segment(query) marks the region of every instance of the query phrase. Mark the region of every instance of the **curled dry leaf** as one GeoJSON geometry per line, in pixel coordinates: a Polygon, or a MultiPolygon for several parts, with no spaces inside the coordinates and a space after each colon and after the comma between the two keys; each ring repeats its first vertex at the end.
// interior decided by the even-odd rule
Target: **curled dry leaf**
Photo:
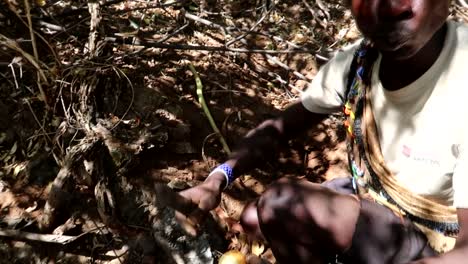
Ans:
{"type": "Polygon", "coordinates": [[[10,155],[12,155],[16,152],[18,145],[17,143],[19,142],[15,142],[10,151],[10,155]]]}
{"type": "Polygon", "coordinates": [[[264,252],[265,248],[263,244],[257,241],[254,241],[251,246],[251,250],[252,254],[257,255],[255,256],[259,256],[264,252]]]}
{"type": "Polygon", "coordinates": [[[30,213],[36,210],[38,206],[38,205],[37,201],[34,201],[34,204],[26,209],[25,212],[30,213]]]}

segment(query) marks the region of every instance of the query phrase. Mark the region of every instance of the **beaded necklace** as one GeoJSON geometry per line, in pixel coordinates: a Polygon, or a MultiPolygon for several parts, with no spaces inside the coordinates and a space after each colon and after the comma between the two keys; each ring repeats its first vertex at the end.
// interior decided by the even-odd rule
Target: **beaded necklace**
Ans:
{"type": "Polygon", "coordinates": [[[373,117],[370,99],[370,94],[373,66],[378,56],[378,52],[369,41],[364,40],[355,53],[348,77],[346,97],[346,102],[344,106],[344,113],[346,117],[345,125],[347,137],[347,147],[349,166],[352,176],[355,192],[365,198],[369,198],[387,207],[401,216],[407,217],[421,229],[427,236],[432,247],[439,252],[445,252],[451,249],[454,243],[454,238],[458,233],[459,227],[455,208],[442,205],[411,192],[399,184],[391,171],[386,166],[380,148],[375,121],[373,117]]]}

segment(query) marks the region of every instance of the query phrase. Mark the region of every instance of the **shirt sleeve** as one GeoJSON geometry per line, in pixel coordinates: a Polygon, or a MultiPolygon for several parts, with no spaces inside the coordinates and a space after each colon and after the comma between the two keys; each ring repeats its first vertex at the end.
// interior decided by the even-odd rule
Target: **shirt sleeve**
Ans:
{"type": "Polygon", "coordinates": [[[347,47],[337,53],[337,55],[321,68],[311,83],[301,97],[301,102],[306,109],[312,112],[322,114],[330,114],[340,111],[345,99],[344,93],[345,93],[348,74],[352,61],[354,53],[359,46],[359,40],[358,42],[347,47]]]}
{"type": "Polygon", "coordinates": [[[454,205],[454,207],[459,208],[468,209],[468,151],[466,141],[465,144],[459,149],[460,151],[456,163],[453,176],[454,205]]]}

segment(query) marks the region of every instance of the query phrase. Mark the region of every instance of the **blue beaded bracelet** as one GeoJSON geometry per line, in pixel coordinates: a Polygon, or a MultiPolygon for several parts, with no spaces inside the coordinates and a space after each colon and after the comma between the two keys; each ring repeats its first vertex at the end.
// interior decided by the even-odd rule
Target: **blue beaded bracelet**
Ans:
{"type": "Polygon", "coordinates": [[[228,164],[224,163],[215,168],[208,176],[209,177],[215,173],[218,172],[222,173],[225,176],[226,180],[226,184],[224,188],[225,190],[235,179],[234,175],[233,170],[228,164]]]}

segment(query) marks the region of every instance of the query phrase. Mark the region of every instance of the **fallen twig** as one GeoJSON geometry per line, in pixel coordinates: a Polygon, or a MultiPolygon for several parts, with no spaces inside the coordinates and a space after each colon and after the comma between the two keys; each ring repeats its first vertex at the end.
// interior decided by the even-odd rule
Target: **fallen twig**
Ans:
{"type": "MultiPolygon", "coordinates": [[[[61,64],[61,62],[57,54],[54,49],[50,44],[43,36],[33,29],[35,36],[39,38],[49,49],[52,54],[53,54],[55,61],[59,67],[61,64]]],[[[7,17],[10,14],[15,15],[20,22],[24,25],[29,28],[29,26],[27,22],[23,19],[22,15],[18,14],[18,13],[15,9],[10,2],[6,1],[8,5],[9,8],[4,10],[7,12],[11,12],[6,14],[7,17]]],[[[48,65],[43,65],[46,69],[50,71],[50,69],[46,66],[48,65]]],[[[20,42],[20,40],[15,40],[16,42],[20,42]]]]}
{"type": "MultiPolygon", "coordinates": [[[[254,49],[229,48],[222,46],[209,46],[199,45],[177,44],[171,44],[155,42],[144,41],[140,43],[140,47],[153,48],[169,49],[182,50],[202,50],[214,52],[227,52],[248,53],[271,54],[286,54],[309,53],[313,53],[313,50],[302,50],[298,49],[286,50],[276,50],[254,49]]],[[[118,42],[117,38],[113,37],[106,37],[105,40],[111,42],[118,42]]],[[[131,45],[134,47],[138,47],[138,45],[131,45]]]]}
{"type": "Polygon", "coordinates": [[[248,61],[245,62],[255,71],[262,74],[265,74],[282,84],[287,86],[296,91],[300,94],[302,93],[302,90],[295,86],[291,84],[276,73],[274,73],[267,69],[266,67],[259,65],[254,64],[248,61]]]}
{"type": "Polygon", "coordinates": [[[308,81],[310,81],[312,80],[308,78],[299,72],[296,71],[292,69],[287,65],[282,62],[276,57],[271,56],[267,54],[267,57],[270,62],[275,64],[279,66],[288,71],[292,72],[297,78],[308,81]]]}
{"type": "Polygon", "coordinates": [[[126,116],[131,109],[131,108],[133,105],[135,97],[135,90],[131,80],[130,79],[122,70],[116,67],[112,66],[111,66],[114,71],[117,75],[118,76],[122,75],[124,77],[128,84],[131,89],[132,94],[131,96],[131,100],[127,108],[124,113],[120,118],[118,122],[109,130],[111,130],[115,129],[122,121],[126,116]]]}
{"type": "Polygon", "coordinates": [[[223,30],[223,32],[226,32],[226,28],[220,25],[205,19],[199,17],[194,15],[187,12],[186,11],[185,16],[184,14],[185,18],[198,22],[203,24],[209,26],[223,30]]]}
{"type": "MultiPolygon", "coordinates": [[[[37,45],[35,36],[33,28],[31,15],[30,10],[29,0],[24,0],[25,10],[26,8],[26,13],[31,40],[31,42],[33,50],[33,54],[36,61],[39,62],[39,57],[37,49],[37,45]]],[[[41,83],[40,78],[41,77],[39,72],[37,72],[37,85],[43,101],[44,101],[46,108],[49,109],[49,107],[48,100],[41,83]]]]}
{"type": "MultiPolygon", "coordinates": [[[[315,51],[303,48],[291,42],[286,41],[279,37],[271,36],[275,39],[282,42],[285,42],[295,49],[289,50],[280,51],[266,50],[256,50],[258,52],[252,52],[255,50],[248,49],[243,49],[227,48],[227,50],[238,50],[251,51],[245,53],[265,53],[269,54],[290,53],[314,53],[315,51]]],[[[234,33],[234,30],[232,30],[219,24],[213,22],[199,17],[189,13],[185,13],[185,18],[201,23],[205,25],[210,26],[222,30],[223,34],[230,33],[234,33]]],[[[247,30],[249,31],[245,31],[245,34],[252,33],[258,33],[251,30],[247,30]]],[[[236,51],[241,52],[243,51],[236,51]]],[[[225,45],[228,46],[228,44],[225,45]]],[[[238,38],[241,39],[243,38],[238,38]]]]}
{"type": "Polygon", "coordinates": [[[202,155],[202,157],[205,163],[208,164],[208,159],[205,154],[205,146],[208,141],[211,137],[217,136],[217,134],[216,133],[212,133],[205,137],[205,139],[203,141],[201,153],[202,155]]]}
{"type": "Polygon", "coordinates": [[[16,51],[21,54],[24,58],[34,66],[39,73],[40,76],[43,82],[44,81],[48,85],[48,81],[46,76],[39,63],[33,56],[22,49],[16,42],[12,40],[0,33],[0,44],[2,44],[11,49],[16,51]]]}
{"type": "Polygon", "coordinates": [[[90,16],[91,14],[90,21],[90,28],[88,40],[88,51],[90,55],[91,59],[97,55],[96,47],[97,43],[98,32],[97,31],[101,18],[100,12],[101,12],[99,3],[95,2],[89,2],[88,5],[90,16]]]}
{"type": "Polygon", "coordinates": [[[253,25],[250,29],[250,30],[231,40],[226,43],[226,46],[230,46],[233,43],[242,39],[248,35],[249,33],[250,32],[254,30],[258,25],[262,23],[265,18],[269,16],[270,12],[274,9],[272,8],[271,8],[253,25]]]}
{"type": "Polygon", "coordinates": [[[52,139],[49,137],[47,132],[44,127],[39,120],[34,111],[28,99],[26,99],[24,100],[30,110],[33,117],[38,125],[42,131],[44,136],[49,143],[52,144],[52,139]]]}
{"type": "MultiPolygon", "coordinates": [[[[260,53],[266,54],[266,57],[273,63],[287,70],[292,72],[298,78],[303,80],[310,81],[310,79],[306,77],[302,74],[296,71],[295,71],[285,64],[281,62],[278,58],[272,56],[269,54],[275,54],[275,53],[271,52],[257,52],[260,53]]],[[[220,25],[187,13],[185,15],[186,18],[195,20],[219,29],[223,29],[223,32],[227,32],[232,33],[231,30],[220,25]]],[[[292,49],[284,50],[280,52],[276,51],[276,53],[302,53],[301,51],[305,51],[303,52],[312,54],[315,52],[311,50],[304,50],[296,44],[288,42],[288,44],[296,49],[292,49]]],[[[240,40],[243,44],[248,45],[244,38],[246,34],[242,34],[240,37],[233,39],[237,41],[240,40]]],[[[288,83],[280,78],[279,79],[280,83],[288,83]]],[[[289,86],[295,90],[300,90],[293,86],[289,86]]],[[[283,39],[278,37],[279,41],[284,41],[283,39]]],[[[226,44],[228,47],[231,41],[226,44]]],[[[252,32],[253,28],[247,32],[252,32]]],[[[278,79],[278,75],[274,78],[278,80],[278,79]]],[[[234,49],[226,47],[229,50],[234,49]]]]}
{"type": "Polygon", "coordinates": [[[306,0],[302,0],[303,3],[309,11],[311,13],[313,20],[317,21],[319,25],[323,27],[325,30],[327,27],[327,25],[316,16],[316,12],[315,11],[306,0]]]}
{"type": "Polygon", "coordinates": [[[330,20],[330,16],[328,8],[322,1],[323,0],[315,0],[316,3],[319,8],[320,9],[321,9],[327,18],[327,20],[330,20]]]}
{"type": "Polygon", "coordinates": [[[40,20],[39,22],[38,20],[38,24],[43,27],[51,30],[59,32],[63,32],[66,31],[66,28],[59,25],[57,25],[40,20]]]}
{"type": "Polygon", "coordinates": [[[88,233],[88,232],[81,234],[78,236],[55,235],[51,234],[43,234],[33,233],[16,230],[0,230],[0,237],[6,237],[10,238],[14,240],[25,241],[30,241],[47,243],[51,243],[65,245],[74,241],[88,233]]]}
{"type": "Polygon", "coordinates": [[[458,16],[464,21],[467,23],[468,23],[468,6],[466,7],[461,6],[463,5],[456,5],[455,7],[455,11],[458,16]]]}
{"type": "Polygon", "coordinates": [[[161,43],[166,41],[180,32],[184,29],[190,24],[188,22],[186,23],[172,32],[172,33],[167,34],[166,36],[157,41],[157,43],[161,43]]]}
{"type": "Polygon", "coordinates": [[[464,0],[457,0],[456,2],[461,6],[465,8],[468,8],[468,3],[464,0]]]}

